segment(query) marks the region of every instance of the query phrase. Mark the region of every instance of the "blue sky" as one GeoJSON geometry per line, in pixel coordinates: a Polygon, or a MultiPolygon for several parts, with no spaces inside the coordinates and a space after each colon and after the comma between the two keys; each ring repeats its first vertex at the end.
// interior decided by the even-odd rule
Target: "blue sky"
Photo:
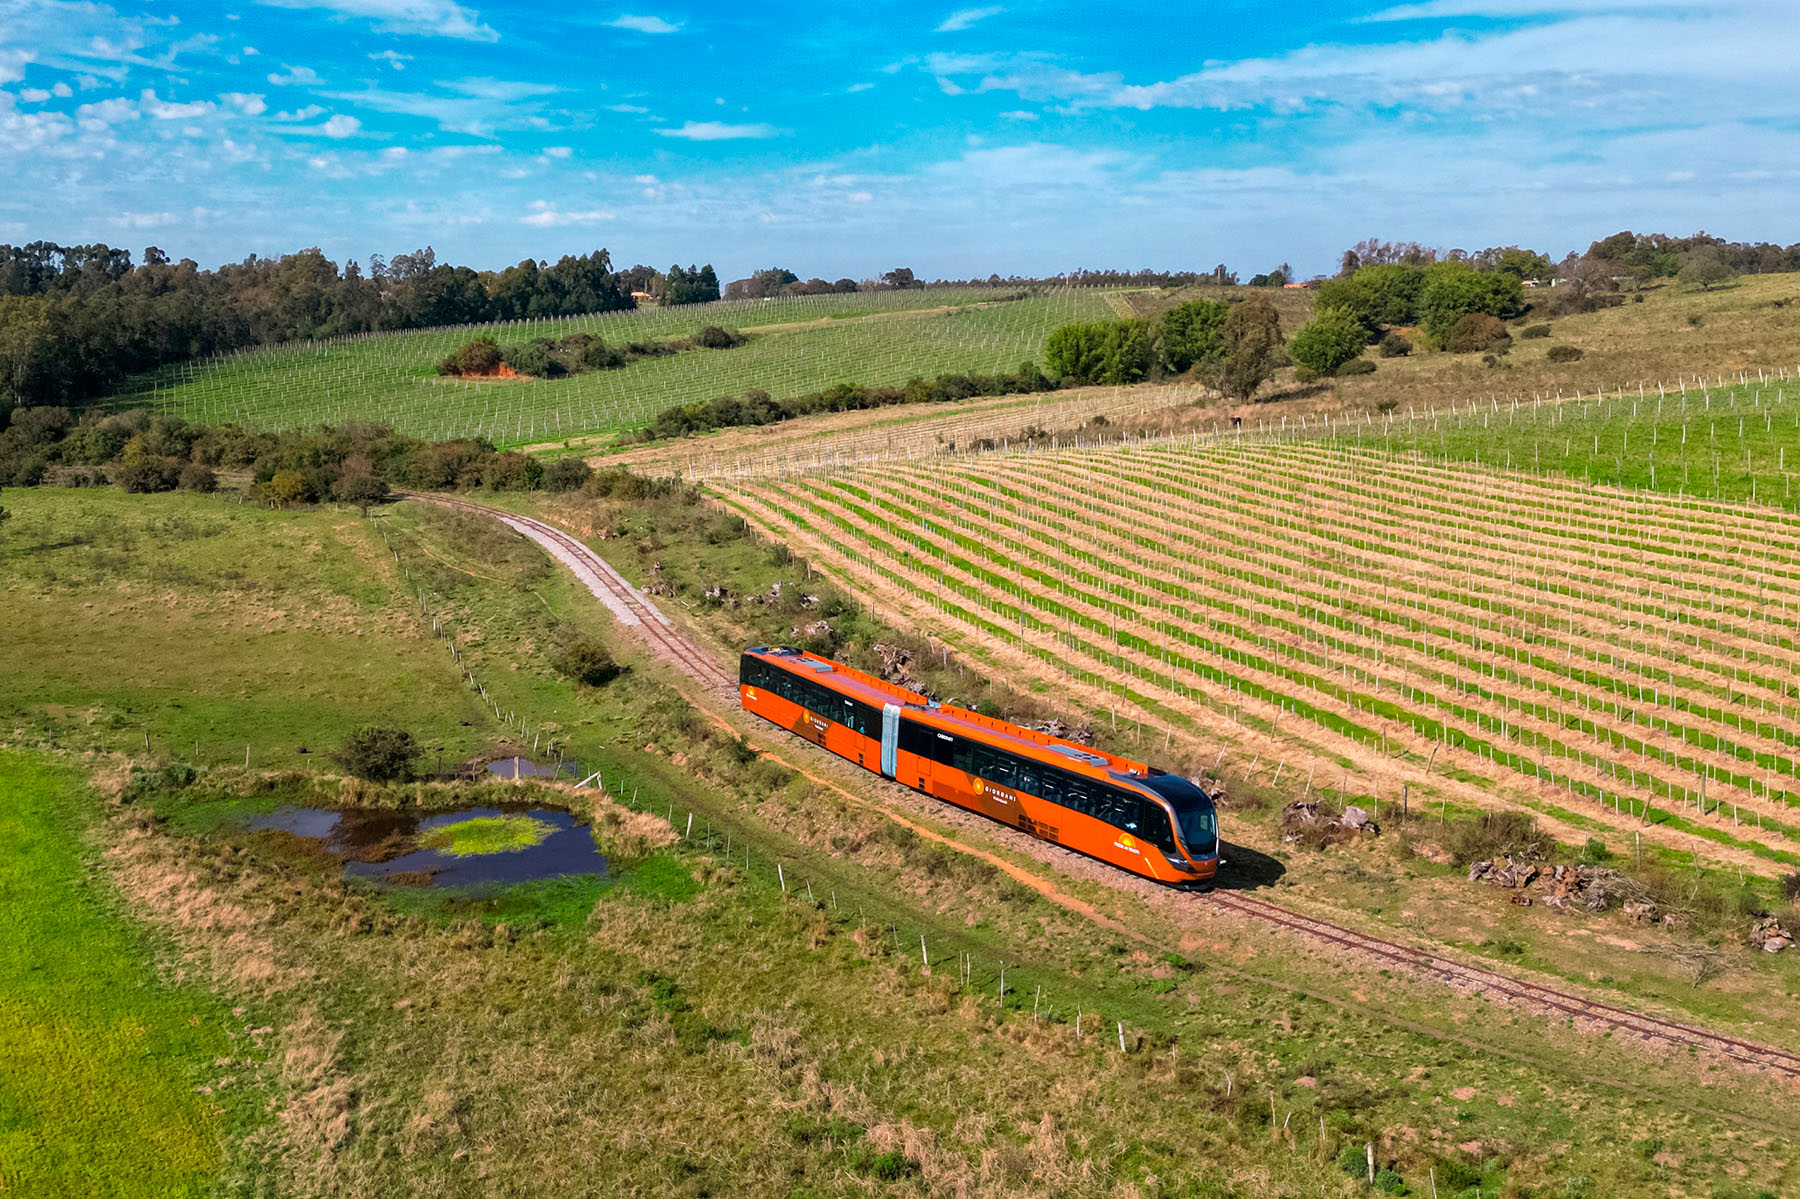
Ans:
{"type": "Polygon", "coordinates": [[[1431,0],[1401,5],[950,3],[728,5],[637,0],[545,6],[437,0],[267,0],[230,4],[0,0],[0,147],[14,166],[0,192],[0,240],[104,241],[215,262],[315,245],[340,260],[434,245],[441,258],[485,267],[607,246],[619,264],[713,261],[727,279],[773,263],[810,275],[865,277],[902,263],[927,276],[1139,266],[1327,271],[1345,246],[1368,235],[1474,248],[1518,241],[1559,254],[1621,228],[1800,241],[1800,76],[1788,60],[1800,40],[1800,4],[1762,0],[1431,0]]]}

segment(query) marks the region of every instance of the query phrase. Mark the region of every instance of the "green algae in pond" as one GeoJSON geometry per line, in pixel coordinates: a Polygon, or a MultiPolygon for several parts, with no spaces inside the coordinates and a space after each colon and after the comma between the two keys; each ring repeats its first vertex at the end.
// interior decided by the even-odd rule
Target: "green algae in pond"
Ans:
{"type": "Polygon", "coordinates": [[[458,857],[520,851],[539,845],[557,830],[546,822],[527,815],[480,816],[424,829],[417,838],[419,846],[458,857]]]}

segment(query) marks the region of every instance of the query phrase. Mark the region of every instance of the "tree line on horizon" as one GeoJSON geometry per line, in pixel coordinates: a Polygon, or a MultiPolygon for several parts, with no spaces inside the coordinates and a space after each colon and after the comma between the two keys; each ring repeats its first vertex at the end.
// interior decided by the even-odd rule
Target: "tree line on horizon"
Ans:
{"type": "MultiPolygon", "coordinates": [[[[24,245],[0,244],[0,414],[19,406],[76,405],[113,392],[132,376],[170,364],[256,346],[382,331],[558,317],[633,308],[640,297],[668,305],[945,285],[983,286],[1050,285],[1170,288],[1238,284],[1238,275],[1220,264],[1210,271],[1078,270],[1055,276],[923,280],[903,266],[865,280],[806,278],[779,266],[721,285],[712,264],[615,270],[606,249],[549,262],[527,259],[497,272],[441,263],[432,248],[338,265],[316,248],[204,269],[191,259],[174,260],[152,245],[136,263],[128,250],[100,244],[66,246],[38,240],[24,245]]],[[[1732,242],[1702,233],[1681,237],[1626,232],[1605,238],[1555,264],[1541,252],[1506,246],[1472,253],[1369,238],[1344,253],[1339,277],[1353,276],[1363,267],[1449,263],[1526,278],[1555,278],[1572,286],[1560,296],[1601,297],[1625,284],[1686,273],[1708,285],[1739,274],[1800,270],[1800,244],[1732,242]]],[[[1251,278],[1250,285],[1271,287],[1293,282],[1291,268],[1283,264],[1251,278]]]]}

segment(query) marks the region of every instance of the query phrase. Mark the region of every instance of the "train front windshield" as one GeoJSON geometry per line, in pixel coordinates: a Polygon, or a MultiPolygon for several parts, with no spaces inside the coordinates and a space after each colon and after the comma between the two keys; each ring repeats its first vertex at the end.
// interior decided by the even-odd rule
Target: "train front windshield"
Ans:
{"type": "Polygon", "coordinates": [[[1145,779],[1145,784],[1170,802],[1174,810],[1182,842],[1189,854],[1196,859],[1213,854],[1217,844],[1217,830],[1214,806],[1209,797],[1196,786],[1178,775],[1162,774],[1145,779]]]}

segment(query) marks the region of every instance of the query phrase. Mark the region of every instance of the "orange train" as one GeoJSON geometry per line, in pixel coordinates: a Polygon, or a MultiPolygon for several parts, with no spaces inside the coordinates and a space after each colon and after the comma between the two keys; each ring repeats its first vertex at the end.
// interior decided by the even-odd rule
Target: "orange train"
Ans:
{"type": "Polygon", "coordinates": [[[1217,822],[1213,801],[1190,781],[1147,765],[935,701],[829,659],[788,647],[753,647],[740,656],[740,702],[744,708],[852,762],[925,793],[1148,878],[1171,885],[1210,889],[1220,860],[1217,822]]]}

